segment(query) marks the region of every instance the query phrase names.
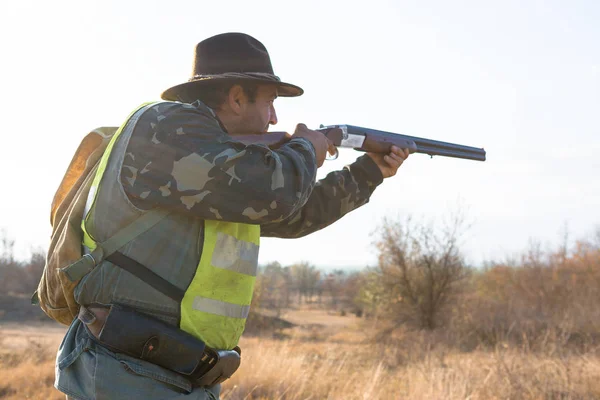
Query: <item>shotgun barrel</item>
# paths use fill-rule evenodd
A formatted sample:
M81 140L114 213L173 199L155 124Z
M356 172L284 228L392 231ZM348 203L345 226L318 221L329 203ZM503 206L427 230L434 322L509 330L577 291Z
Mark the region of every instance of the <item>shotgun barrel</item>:
M321 131L334 141L336 146L353 148L360 151L377 152L388 152L392 144L402 148L408 148L411 153L420 153L427 154L431 156L442 156L481 161L486 161L486 151L482 148L475 147L405 135L401 134L350 125L321 125L320 131Z

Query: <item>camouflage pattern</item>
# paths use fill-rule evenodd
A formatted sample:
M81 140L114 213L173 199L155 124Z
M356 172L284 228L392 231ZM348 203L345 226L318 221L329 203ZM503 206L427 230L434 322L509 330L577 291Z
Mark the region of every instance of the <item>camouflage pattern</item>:
M212 110L200 102L189 104L166 102L156 105L142 116L136 125L127 148L121 172L121 179L125 192L138 208L166 207L198 218L260 224L262 236L283 237L300 237L329 225L350 211L366 203L375 188L382 180L382 175L375 163L367 156L360 157L356 162L340 171L333 172L319 182L315 182L317 169L314 148L306 139L296 138L274 151L262 145L246 145L236 141L234 136L228 135Z
M317 182L304 206L294 212L284 220L266 223L261 225L261 236L288 238L302 237L326 227L339 219L349 212L367 203L375 188L382 182L383 178L380 169L369 156L363 155L342 170L329 173L326 177Z

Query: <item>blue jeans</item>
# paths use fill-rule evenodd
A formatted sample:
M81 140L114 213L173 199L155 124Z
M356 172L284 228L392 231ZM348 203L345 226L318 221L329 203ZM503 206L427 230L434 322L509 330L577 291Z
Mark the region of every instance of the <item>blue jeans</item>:
M193 388L188 380L173 372L151 363L123 354L115 353L100 345L89 333L85 326L76 318L69 328L59 348L57 358L55 387L64 393L70 398L84 400L121 399L162 399L219 400L220 384L209 388Z

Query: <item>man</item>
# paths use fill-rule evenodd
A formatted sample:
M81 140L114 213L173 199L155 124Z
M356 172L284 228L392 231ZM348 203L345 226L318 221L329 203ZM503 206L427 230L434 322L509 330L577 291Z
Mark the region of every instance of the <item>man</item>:
M242 33L226 33L205 40L197 45L192 79L165 91L161 97L168 101L145 105L131 115L106 153L89 196L83 225L85 250L94 257L95 244L109 240L127 225L161 209L166 214L120 249L124 261L103 261L83 277L75 291L75 298L82 310L69 329L58 353L55 387L77 399L126 398L163 399L179 398L208 399L219 398L220 382L235 370L228 362L240 358L238 344L248 313L256 271L260 236L295 238L320 230L366 202L383 179L394 175L409 153L395 147L388 155L366 154L341 171L334 172L315 183L316 172L333 146L324 135L299 124L290 140L275 150L261 144L245 144L235 138L241 135L261 135L278 122L273 102L279 96L299 96L304 92L298 86L282 82L274 74L267 51L260 41ZM197 380L187 377L183 359L193 354L199 343L223 355L215 365L204 354L198 368L223 368L222 378ZM128 346L142 346L143 360L119 350ZM139 334L147 323L161 327L155 336ZM128 268L131 264L139 265L145 274ZM171 349L154 357L160 347ZM129 314L122 310L134 310L142 314ZM180 356L166 353L183 350Z

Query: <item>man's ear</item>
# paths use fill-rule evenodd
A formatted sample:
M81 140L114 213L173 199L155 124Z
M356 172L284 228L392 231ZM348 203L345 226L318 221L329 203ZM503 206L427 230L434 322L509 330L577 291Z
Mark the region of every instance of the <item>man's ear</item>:
M243 89L240 85L236 84L230 88L228 95L227 101L229 106L233 112L237 115L243 112L243 108L244 109L247 102L247 97Z

